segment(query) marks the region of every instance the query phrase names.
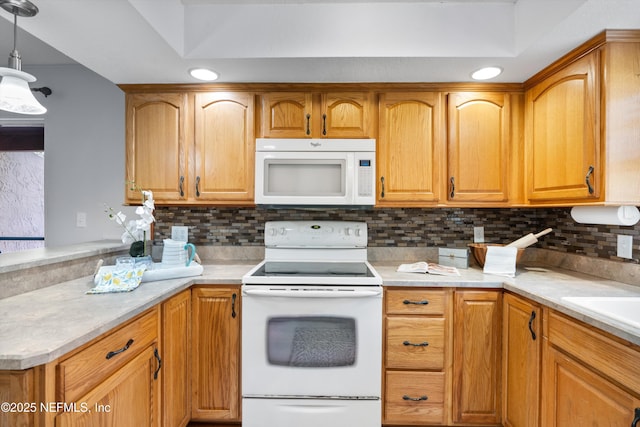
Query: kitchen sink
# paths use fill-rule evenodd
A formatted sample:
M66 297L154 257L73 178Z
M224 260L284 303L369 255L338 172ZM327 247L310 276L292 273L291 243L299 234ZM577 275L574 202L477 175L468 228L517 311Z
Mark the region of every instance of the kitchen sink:
M640 329L640 297L563 297L562 301L579 306L593 312L607 316Z

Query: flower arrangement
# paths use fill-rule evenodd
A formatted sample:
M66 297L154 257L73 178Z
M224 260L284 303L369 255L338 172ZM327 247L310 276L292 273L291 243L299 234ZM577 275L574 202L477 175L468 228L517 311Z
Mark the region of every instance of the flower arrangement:
M121 236L122 242L131 244L129 254L134 257L146 256L146 233L151 230L151 225L155 220L153 213L155 206L152 191L145 190L141 190L142 198L142 205L136 208L135 212L141 218L131 220L127 223L125 214L120 211L116 212L109 206L105 204L105 211L110 219L122 226L125 230Z

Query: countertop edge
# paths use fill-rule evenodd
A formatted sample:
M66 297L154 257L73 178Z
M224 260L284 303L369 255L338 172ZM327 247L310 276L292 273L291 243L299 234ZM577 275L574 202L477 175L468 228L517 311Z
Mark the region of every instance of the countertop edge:
M482 274L482 270L470 269L460 277L418 275L414 273L395 273L392 266L379 266L373 265L381 274L385 287L441 287L503 289L524 297L602 330L636 345L640 345L640 330L611 318L564 304L561 299L564 294L584 288L586 293L607 290L615 290L625 294L640 296L640 287L621 283L554 268L548 270L548 276L543 273L534 273L522 274L514 279ZM0 370L22 370L52 362L66 354L130 320L147 310L167 300L173 296L193 286L204 285L240 285L242 273L251 269L255 264L247 262L225 264L205 264L205 272L200 276L143 283L137 292L135 302L85 332L71 338L66 342L54 348L47 348L27 354L21 355L15 352L0 353ZM63 288L70 292L74 292L74 298L81 298L77 294L88 288L92 282L89 276L46 288L53 292ZM104 294L106 298L117 300L117 294ZM92 295L91 298L100 298L100 295Z

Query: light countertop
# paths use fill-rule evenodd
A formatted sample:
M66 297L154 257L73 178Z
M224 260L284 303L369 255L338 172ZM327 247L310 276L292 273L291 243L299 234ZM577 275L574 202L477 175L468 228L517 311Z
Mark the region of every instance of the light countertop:
M84 293L93 286L92 278L88 276L0 300L0 369L24 369L50 362L187 288L196 284L219 285L240 284L242 276L258 262L248 261L207 263L202 276L143 283L133 292L90 295ZM460 269L461 276L452 277L413 273L399 273L395 271L397 264L372 263L383 279L385 286L461 287L468 288L503 288L560 311L640 346L640 329L608 317L563 302L562 297L571 296L631 296L640 297L640 287L628 285L567 270L555 269L519 270L515 278L486 275L478 268Z

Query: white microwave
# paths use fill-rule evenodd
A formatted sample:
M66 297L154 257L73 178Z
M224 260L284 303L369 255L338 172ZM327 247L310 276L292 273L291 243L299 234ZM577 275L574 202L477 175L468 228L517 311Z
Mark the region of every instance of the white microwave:
M373 206L375 202L376 167L375 162L375 139L270 139L258 138L256 142L255 185L255 201L256 205L281 206Z

